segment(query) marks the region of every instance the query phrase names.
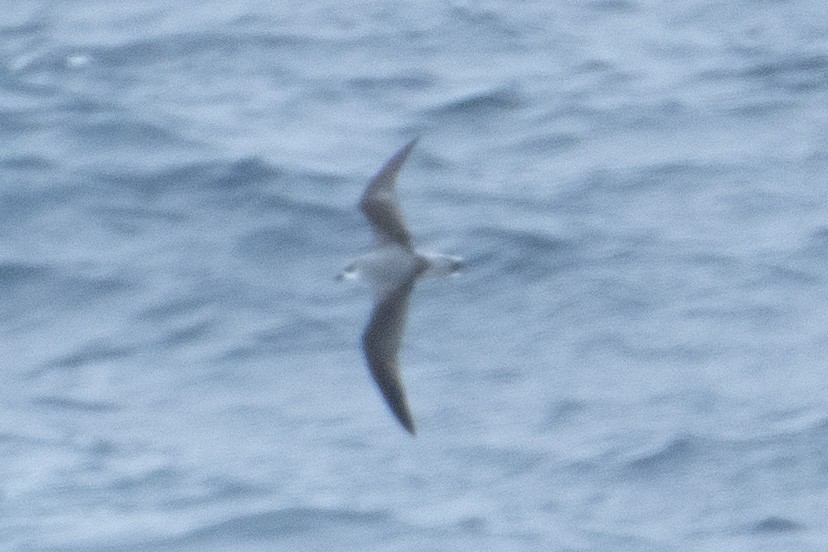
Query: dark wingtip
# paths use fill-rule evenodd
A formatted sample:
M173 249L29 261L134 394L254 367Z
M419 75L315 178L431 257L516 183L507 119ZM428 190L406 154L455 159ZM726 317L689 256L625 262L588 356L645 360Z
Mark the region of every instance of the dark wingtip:
M407 144L404 149L409 149L409 150L415 146L418 142L420 139L420 135L415 135Z
M389 163L389 165L394 164L398 169L407 159L411 152L418 142L420 138L419 136L416 136L412 139L397 152Z
M410 417L406 419L400 418L399 419L400 422L409 434L413 437L417 436L416 428L413 421Z
M384 392L387 403L393 415L408 433L416 437L416 427L412 416L404 397L400 399L393 398Z
M399 170L409 156L411 152L418 142L421 137L416 136L400 148L386 164L385 168L393 167L395 171Z

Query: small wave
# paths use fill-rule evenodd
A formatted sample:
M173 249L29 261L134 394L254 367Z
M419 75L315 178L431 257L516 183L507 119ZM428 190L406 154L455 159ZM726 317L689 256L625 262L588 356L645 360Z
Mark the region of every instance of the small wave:
M773 266L775 281L795 281L802 284L817 285L824 281L826 264L828 260L828 226L820 226L811 232L789 256L779 260L777 264Z
M550 428L570 421L585 410L587 405L584 401L573 399L562 399L547 407L544 419L544 427Z
M201 190L230 190L235 192L251 186L256 190L261 190L264 183L278 179L284 174L282 170L256 157L244 157L240 159L230 161L220 160L195 162L144 173L124 172L100 173L96 176L101 182L136 192L149 197L154 197L173 192ZM263 192L256 197L263 198Z
M805 246L805 250L810 254L817 256L828 258L828 226L823 226L812 233L808 240L808 242Z
M504 111L516 110L524 105L524 101L516 89L512 87L504 87L491 90L470 94L464 97L449 101L440 106L431 109L431 116L444 117L449 116L480 117Z
M210 304L210 300L203 296L195 297L177 298L162 302L156 305L147 308L138 313L137 319L144 321L157 322L162 322L188 315Z
M54 293L71 306L86 304L91 300L99 300L104 297L130 290L134 288L134 281L127 276L118 274L108 275L84 275L70 274L55 279L54 286Z
M36 112L24 109L4 109L0 111L0 136L7 135L17 138L31 130L37 129L40 125L38 119L38 115Z
M518 447L479 445L459 447L452 450L451 454L467 465L467 469L477 471L482 475L501 474L505 471L510 476L516 476L528 473L542 465L547 458L545 453Z
M559 131L561 132L547 132L537 136L533 136L522 140L516 144L516 151L521 152L530 152L547 155L565 150L571 149L581 143L582 137L578 134L571 132Z
M172 330L168 332L166 336L162 339L162 344L168 347L182 346L196 341L209 334L210 330L214 327L214 323L210 321L202 321L185 327Z
M522 230L505 230L493 228L484 228L473 232L473 239L481 250L475 258L470 258L470 262L479 266L499 263L501 271L517 274L533 279L547 278L552 274L570 266L574 261L575 250L572 244L567 240L537 232Z
M825 88L828 81L828 56L820 55L795 55L771 61L764 61L749 68L745 71L745 76L755 78L776 86L799 91Z
M808 448L814 446L819 448L819 444L828 441L828 417L820 415L812 416L804 414L780 424L770 432L754 439L758 442L763 442L768 439L786 444L787 447L804 447ZM825 470L828 471L828 463Z
M214 503L223 501L261 496L267 494L268 490L265 486L257 486L229 476L227 477L211 477L198 483L199 492L170 498L164 502L164 507L177 509Z
M538 232L523 230L505 230L494 228L483 228L475 233L475 238L490 241L495 240L500 241L503 246L520 249L533 255L538 254L558 254L570 250L571 244L566 240Z
M173 488L176 484L180 484L184 477L182 472L174 468L167 466L162 466L141 470L137 473L130 472L123 474L116 475L107 487L120 493L129 492L134 492Z
M22 284L31 284L39 282L52 273L52 269L45 265L8 261L0 263L0 286L5 288Z
M784 56L774 59L765 59L739 71L735 71L728 69L717 69L701 72L698 76L703 80L715 80L751 79L764 84L769 87L780 88L795 92L810 91L825 88L828 81L828 56L803 54Z
M73 96L63 100L61 104L57 106L60 112L74 116L80 116L87 119L94 117L104 118L109 117L114 117L121 113L119 106L111 100L103 97L79 96Z
M771 324L781 319L785 313L781 308L771 305L758 305L754 304L742 305L724 305L720 302L714 304L688 307L683 310L683 315L690 319L713 320L731 323L738 322L761 324Z
M76 368L91 364L96 364L119 359L126 357L135 352L136 347L115 345L102 341L90 343L75 352L69 354L54 360L48 364L50 368Z
M633 201L635 194L647 194L660 191L668 195L677 189L689 190L710 179L720 177L721 173L728 170L728 166L716 162L706 163L698 163L690 161L651 163L620 169L611 173L603 169L594 170L582 177L572 186L562 193L558 201L573 208L593 207L598 202L614 201L615 197L623 198L625 202Z
M258 157L245 157L227 164L220 170L216 171L218 175L210 182L215 186L221 188L235 188L245 186L255 185L274 180L283 176L283 171L278 168L271 165Z
M627 14L638 11L638 4L631 0L592 0L587 2L587 6L596 11L602 12L623 13Z
M20 230L23 222L31 219L45 209L54 206L65 206L73 201L72 194L74 190L70 187L64 187L53 178L53 172L48 172L40 177L46 189L27 189L17 188L13 191L0 192L0 228L7 227L12 234ZM26 178L29 183L33 181L31 172L27 172Z
M170 225L183 223L187 221L187 214L182 211L163 208L131 205L133 206L108 206L91 208L87 211L98 221L117 234L126 235L137 235L158 223Z
M295 351L305 349L316 350L322 347L331 345L331 336L335 334L335 322L306 314L297 314L289 320L272 329L255 334L255 350L260 354L270 354L282 352L289 350Z
M688 189L706 179L715 178L729 167L713 162L698 162L687 160L655 163L638 166L622 173L620 180L621 184L617 190L625 193L629 191L647 191L657 189L664 189L666 185L673 189L679 188ZM610 182L614 181L611 177Z
M388 526L389 515L383 511L367 512L339 509L307 508L297 507L238 516L195 530L180 540L185 541L219 540L226 541L269 540L294 535L298 533L318 532L344 525L358 526L362 530L368 530L372 527Z
M150 149L175 147L184 147L189 144L189 141L172 129L151 122L135 120L124 120L117 117L107 121L98 121L90 122L84 119L70 123L76 136L85 142L88 146L112 148L122 147L133 148L146 148Z
M0 26L0 37L7 40L35 35L46 32L50 30L49 25L43 19L30 18L22 22L15 24L11 24L6 22Z
M360 77L352 78L349 82L350 86L358 91L371 92L379 92L386 96L390 91L399 90L407 91L416 90L423 90L428 88L433 85L436 80L434 75L426 73L421 74L403 75L394 75L390 76L382 75Z
M302 203L285 198L269 216L274 222L246 233L237 242L234 248L235 254L250 259L266 263L275 262L282 263L284 252L291 249L308 250L320 250L331 244L340 247L343 231L347 231L352 226L347 223L354 218L344 209L309 203Z
M642 476L652 476L670 472L686 464L696 456L699 448L698 439L690 436L674 437L665 443L658 445L652 450L640 454L626 463L626 467L633 473Z
M788 518L780 516L769 516L752 525L750 529L752 533L762 534L773 533L784 533L802 530L802 525Z
M134 283L126 277L119 275L104 275L74 274L55 265L9 261L0 263L0 286L4 291L0 296L0 306L3 310L4 322L23 319L35 319L41 315L89 304L90 301L98 301L131 288Z
M142 174L122 172L114 173L99 173L95 178L100 182L120 188L130 190L148 197L154 197L175 190L195 188L212 175L212 167L204 163L194 163Z
M782 99L750 98L743 98L738 105L735 105L727 111L738 116L757 118L771 116L778 114L795 106L795 102L789 98Z
M37 155L19 155L5 158L0 161L0 168L17 171L45 171L55 168L55 163L43 156Z
M116 411L120 408L113 403L97 401L90 401L58 396L44 396L33 399L33 404L51 409L62 411L70 411L90 413L99 413Z
M287 220L279 226L271 225L266 228L255 230L242 237L235 246L234 252L246 258L267 261L272 260L277 263L283 251L291 249L306 249L317 239L317 233L305 225L300 225Z
M299 47L313 43L310 39L298 36L276 35L270 33L210 32L201 31L197 32L182 32L162 35L115 45L90 49L88 55L104 66L114 68L128 67L133 68L161 63L166 64L173 63L180 59L186 59L189 64L198 60L233 59L237 57L244 57L256 50L269 53L289 52L295 47Z

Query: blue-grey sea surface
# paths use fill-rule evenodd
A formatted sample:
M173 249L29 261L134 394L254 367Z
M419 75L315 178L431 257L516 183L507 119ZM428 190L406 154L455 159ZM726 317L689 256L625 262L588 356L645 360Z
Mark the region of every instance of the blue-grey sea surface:
M824 0L560 0L375 0L142 2L1 0L0 54L0 549L19 552L273 551L826 551L828 546L828 6ZM367 287L334 279L348 259L371 247L370 230L355 205L367 180L394 151L417 135L421 138L399 180L400 198L417 245L465 257L469 268L458 278L422 281L415 292L402 352L403 374L420 435L411 439L391 417L364 365L359 339L373 300Z

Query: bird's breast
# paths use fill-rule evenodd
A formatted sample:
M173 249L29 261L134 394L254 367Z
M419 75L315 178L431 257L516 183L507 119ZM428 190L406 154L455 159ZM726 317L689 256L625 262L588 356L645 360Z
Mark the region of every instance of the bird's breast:
M417 273L422 270L422 260L411 251L395 245L389 245L374 250L360 259L360 270L364 276L372 285L380 297L397 288Z

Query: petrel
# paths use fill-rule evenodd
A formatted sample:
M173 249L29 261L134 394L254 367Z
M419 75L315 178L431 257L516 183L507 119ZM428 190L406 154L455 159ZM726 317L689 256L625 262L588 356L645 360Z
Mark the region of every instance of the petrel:
M374 295L374 307L369 321L362 335L362 347L371 373L392 413L409 433L416 435L415 424L408 405L400 372L399 351L404 330L410 295L420 277L454 274L462 268L464 262L458 257L415 250L396 196L396 177L417 142L416 137L390 158L368 184L359 202L360 209L371 225L375 244L371 251L349 263L340 275L340 279L362 278L370 282Z

